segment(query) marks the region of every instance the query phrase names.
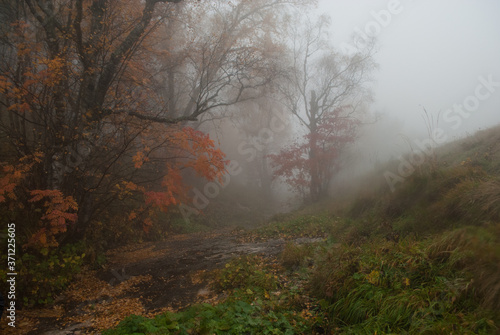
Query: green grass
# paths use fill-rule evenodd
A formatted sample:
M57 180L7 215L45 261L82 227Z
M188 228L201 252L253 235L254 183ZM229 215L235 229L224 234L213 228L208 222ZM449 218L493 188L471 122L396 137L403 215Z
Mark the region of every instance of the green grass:
M500 323L500 316L494 312L499 306L490 304L498 299L489 297L498 295L500 252L494 250L498 246L494 231L499 227L493 227L486 232L481 228L471 228L465 232L461 230L419 241L410 238L404 239L396 243L379 239L373 239L359 247L344 245L332 248L319 255L320 259L310 278L310 286L316 297L323 299L321 304L329 313L330 327L337 328L339 333L365 334L406 333L412 334L423 333L453 333L462 334L471 333L490 334L497 330ZM490 271L487 283L481 280L479 274L493 267L497 271ZM482 237L477 243L464 243ZM473 259L482 259L481 264L473 263ZM452 238L455 234L461 238Z
M288 240L303 237L308 237L312 238L317 237L324 237L329 235L333 232L334 228L341 220L326 213L321 213L317 215L277 215L270 220L267 224L257 229L248 232L247 237L248 237L254 240L261 240L282 238Z
M276 264L267 264L262 258L254 256L236 258L214 274L216 278L214 289L229 292L226 300L214 306L207 304L194 305L184 310L174 313L169 312L156 316L153 320L134 315L130 316L120 323L116 328L105 331L102 335L149 334L291 334L310 333L318 319L311 312L307 314L303 313L303 307L300 299L296 297L299 293L293 285L289 286Z
M138 316L131 316L124 320L116 329L105 331L102 335L157 334L291 334L296 334L305 331L306 327L300 318L290 313L266 311L264 306L258 303L251 304L244 301L232 301L213 306L206 304L193 306L183 312L162 314L153 319L148 319Z

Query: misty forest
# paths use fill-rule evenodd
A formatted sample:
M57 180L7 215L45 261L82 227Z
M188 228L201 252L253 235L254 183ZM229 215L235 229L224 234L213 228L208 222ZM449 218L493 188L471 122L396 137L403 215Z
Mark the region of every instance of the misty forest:
M446 23L459 15L460 6L443 11L426 1L247 0L0 0L0 290L3 306L1 334L491 334L500 333L500 119L500 79L497 11L500 6L492 2L469 2L462 15L484 15L463 24ZM449 24L450 36L424 22L439 16L443 27ZM460 42L471 54L454 49Z

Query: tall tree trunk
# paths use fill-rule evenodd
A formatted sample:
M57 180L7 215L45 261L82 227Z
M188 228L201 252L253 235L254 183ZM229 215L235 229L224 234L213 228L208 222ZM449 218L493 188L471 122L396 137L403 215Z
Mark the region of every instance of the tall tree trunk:
M311 92L310 108L309 127L309 152L310 176L310 198L311 202L315 202L319 201L320 195L321 183L321 179L319 173L318 158L317 127L318 120L317 119L319 109L318 104L316 93L313 89Z

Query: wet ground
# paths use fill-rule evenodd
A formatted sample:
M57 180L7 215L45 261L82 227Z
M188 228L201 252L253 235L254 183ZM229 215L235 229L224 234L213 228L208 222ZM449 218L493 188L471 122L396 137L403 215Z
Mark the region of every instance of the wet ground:
M210 290L208 272L221 267L233 257L250 254L261 254L267 257L277 256L285 245L285 240L277 239L260 242L242 242L241 233L230 230L224 230L214 233L201 233L173 236L164 241L130 246L112 251L108 255L108 262L105 268L88 274L83 274L75 282L69 290L59 297L51 308L37 311L27 311L24 322L25 332L21 333L53 335L72 334L98 334L100 329L111 327L128 315L133 314L152 316L167 310L175 310L197 302L214 302L223 298Z

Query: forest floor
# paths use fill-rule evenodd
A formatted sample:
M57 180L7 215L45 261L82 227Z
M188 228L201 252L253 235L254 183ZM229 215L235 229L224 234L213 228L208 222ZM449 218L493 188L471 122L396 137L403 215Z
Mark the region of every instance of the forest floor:
M175 235L163 241L131 245L110 251L107 255L108 263L98 271L85 270L80 273L73 284L57 299L54 305L39 309L19 311L16 333L53 335L72 334L98 334L100 330L114 326L127 316L133 314L151 317L165 311L174 311L195 303L214 303L225 297L210 291L210 271L222 267L232 258L243 255L258 254L267 257L273 257L279 254L285 245L285 240L281 238L262 241L252 241L247 232L235 229L224 229L215 232Z

